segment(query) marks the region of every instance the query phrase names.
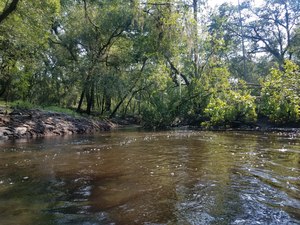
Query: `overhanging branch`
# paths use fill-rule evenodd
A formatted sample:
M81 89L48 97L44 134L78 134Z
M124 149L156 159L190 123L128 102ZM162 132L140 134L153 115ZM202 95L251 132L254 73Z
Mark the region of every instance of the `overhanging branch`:
M6 19L12 12L16 10L17 6L17 5L20 0L13 0L9 5L8 7L4 8L3 12L0 15L0 23L1 25L2 21Z

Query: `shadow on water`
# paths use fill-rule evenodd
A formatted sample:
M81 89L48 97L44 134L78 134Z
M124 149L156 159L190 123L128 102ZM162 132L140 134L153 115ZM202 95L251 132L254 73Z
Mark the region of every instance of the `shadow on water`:
M235 132L206 132L186 131L146 132L130 130L113 132L102 133L92 136L80 136L69 138L53 138L1 144L0 153L0 224L46 224L214 224L300 224L300 138L284 136L278 134Z

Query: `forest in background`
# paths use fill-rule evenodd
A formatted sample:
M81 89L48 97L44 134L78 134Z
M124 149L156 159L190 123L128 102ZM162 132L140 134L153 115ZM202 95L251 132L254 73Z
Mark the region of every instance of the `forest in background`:
M276 124L300 123L300 0L264 0L264 4L256 8L251 1L241 1L239 5L223 4L215 8L210 8L205 0L25 0L0 0L0 99L21 106L55 106L73 109L78 112L103 118L134 116L140 118L144 126L153 127L164 127L184 123L195 123L206 127L217 126L230 126L235 123L251 124L260 118L265 118Z

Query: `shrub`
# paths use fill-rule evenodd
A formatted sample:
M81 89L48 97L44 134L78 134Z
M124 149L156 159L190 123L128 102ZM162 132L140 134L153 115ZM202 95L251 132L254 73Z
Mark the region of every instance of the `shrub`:
M272 68L268 76L261 82L262 88L261 95L260 112L264 115L268 117L272 122L279 124L291 122L296 122L300 120L300 90L299 92L300 84L300 74L299 67L294 63L290 61L286 61L283 69L278 68Z

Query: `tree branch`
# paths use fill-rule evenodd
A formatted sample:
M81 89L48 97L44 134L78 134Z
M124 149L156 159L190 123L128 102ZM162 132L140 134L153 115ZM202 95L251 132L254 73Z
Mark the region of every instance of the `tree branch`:
M84 5L85 15L86 19L94 26L96 30L100 29L99 26L96 25L91 19L88 14L88 12L86 0L83 0Z
M170 58L165 55L165 57L171 68L176 74L180 75L180 76L184 81L186 85L189 85L190 83L186 76L184 74L180 73L180 72L174 65L171 61Z
M137 82L140 80L141 76L138 76L136 80L135 79L134 83L128 91L122 98L116 106L113 111L110 115L109 118L113 118L121 105L122 105L124 101L132 92L136 86ZM149 58L145 58L143 61L143 64L141 68L139 73L142 74L146 65L146 63L148 59Z
M0 23L1 25L2 21L6 19L12 12L16 10L17 6L17 5L20 0L13 0L9 5L8 7L4 8L3 12L0 15Z

